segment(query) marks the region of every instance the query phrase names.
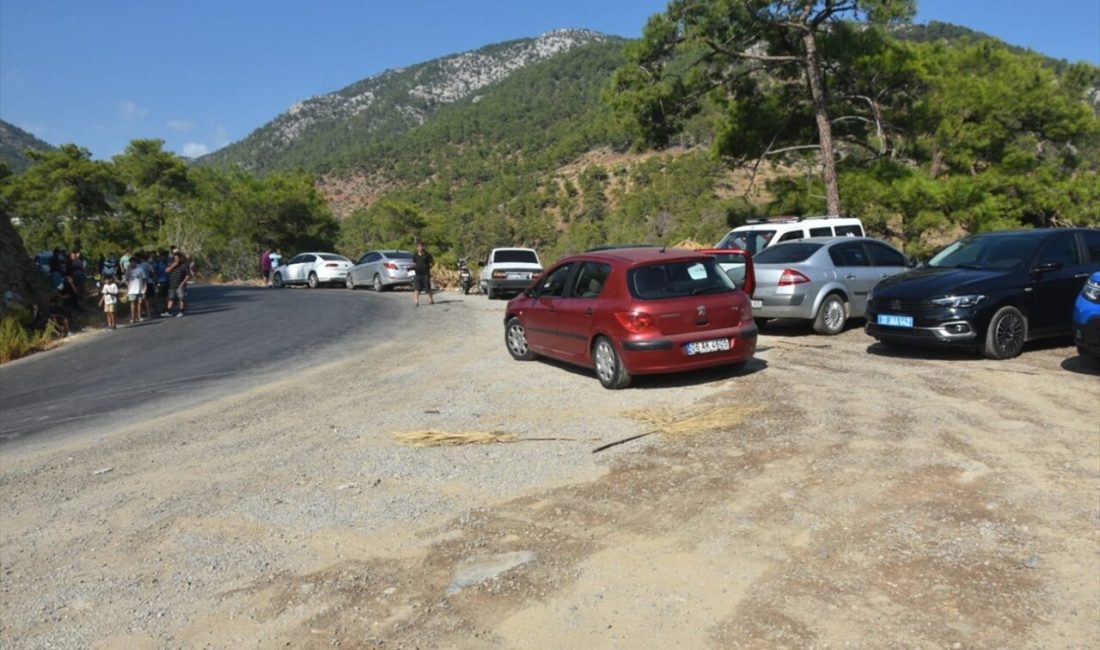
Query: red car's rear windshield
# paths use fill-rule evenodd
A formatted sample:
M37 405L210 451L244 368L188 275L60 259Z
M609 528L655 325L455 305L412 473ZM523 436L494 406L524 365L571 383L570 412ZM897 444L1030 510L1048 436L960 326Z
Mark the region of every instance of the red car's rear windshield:
M736 288L732 280L722 270L714 259L708 258L667 262L635 267L628 272L627 281L631 294L638 299L647 300L655 300L734 291Z

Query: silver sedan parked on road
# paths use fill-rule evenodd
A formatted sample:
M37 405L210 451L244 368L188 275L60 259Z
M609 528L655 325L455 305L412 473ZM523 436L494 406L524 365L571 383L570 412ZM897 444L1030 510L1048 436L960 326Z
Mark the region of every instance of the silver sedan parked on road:
M870 290L883 279L908 270L909 262L905 255L889 244L874 238L849 237L809 238L776 244L760 252L754 259L756 287L752 297L752 309L759 325L773 318L788 318L812 320L814 329L818 334L835 335L844 330L847 319L865 315Z
M350 270L347 276L346 283L347 288L353 289L359 286L369 285L376 291L384 291L400 285L412 286L415 275L411 252L403 250L377 250L366 252Z

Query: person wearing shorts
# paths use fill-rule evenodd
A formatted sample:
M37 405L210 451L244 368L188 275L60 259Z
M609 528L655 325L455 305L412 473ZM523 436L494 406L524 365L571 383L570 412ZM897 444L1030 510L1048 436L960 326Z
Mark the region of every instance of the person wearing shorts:
M107 276L104 280L104 284L101 291L101 296L100 303L103 305L108 329L116 329L115 311L116 307L118 291L118 286L115 284L113 276Z
M431 305L435 303L432 295L431 282L431 268L434 263L432 255L426 251L423 241L419 240L416 243L416 251L412 257L415 273L413 285L415 306L419 306L419 298L421 290L426 292Z
M130 316L129 323L132 324L136 321L141 321L145 320L141 316L142 303L144 299L147 283L147 275L144 265L136 262L140 261L132 258L127 271L126 276L128 284L128 290L127 295L130 306Z
M188 271L188 265L181 252L177 251L173 253L173 258L167 269L169 281L167 306L165 311L161 315L165 317L171 316L174 304L177 300L179 304L179 310L174 317L183 317L185 305L185 288Z

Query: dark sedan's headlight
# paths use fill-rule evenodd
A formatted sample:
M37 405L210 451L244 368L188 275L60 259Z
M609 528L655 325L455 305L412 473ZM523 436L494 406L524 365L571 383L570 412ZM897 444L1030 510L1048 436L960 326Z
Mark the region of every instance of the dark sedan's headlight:
M1085 285L1082 291L1082 295L1088 300L1094 302L1100 302L1100 281L1090 279Z
M971 294L970 295L950 296L946 296L939 298L932 299L931 302L937 305L954 308L967 308L975 306L985 299L985 295Z

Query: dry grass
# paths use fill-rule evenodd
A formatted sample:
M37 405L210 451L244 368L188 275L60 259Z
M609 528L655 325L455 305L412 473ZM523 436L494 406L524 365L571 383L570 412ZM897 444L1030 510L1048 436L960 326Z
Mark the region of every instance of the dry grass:
M693 250L699 250L709 247L691 238L685 239L673 245L671 248Z
M501 432L484 432L480 431L460 432L452 432L428 430L421 430L394 434L394 439L400 443L419 447L452 446L474 444L505 443L515 442L519 439L514 435Z
M423 430L392 434L397 443L420 447L449 446L476 444L560 441L571 442L597 442L598 438L584 438L557 436L529 437L521 438L516 435L497 431L491 432L474 431L464 432L452 432L429 430Z
M737 425L749 416L761 410L761 407L753 405L727 405L714 407L695 414L683 414L670 409L649 408L629 413L629 416L648 424L655 431L670 436L686 436L733 427Z

